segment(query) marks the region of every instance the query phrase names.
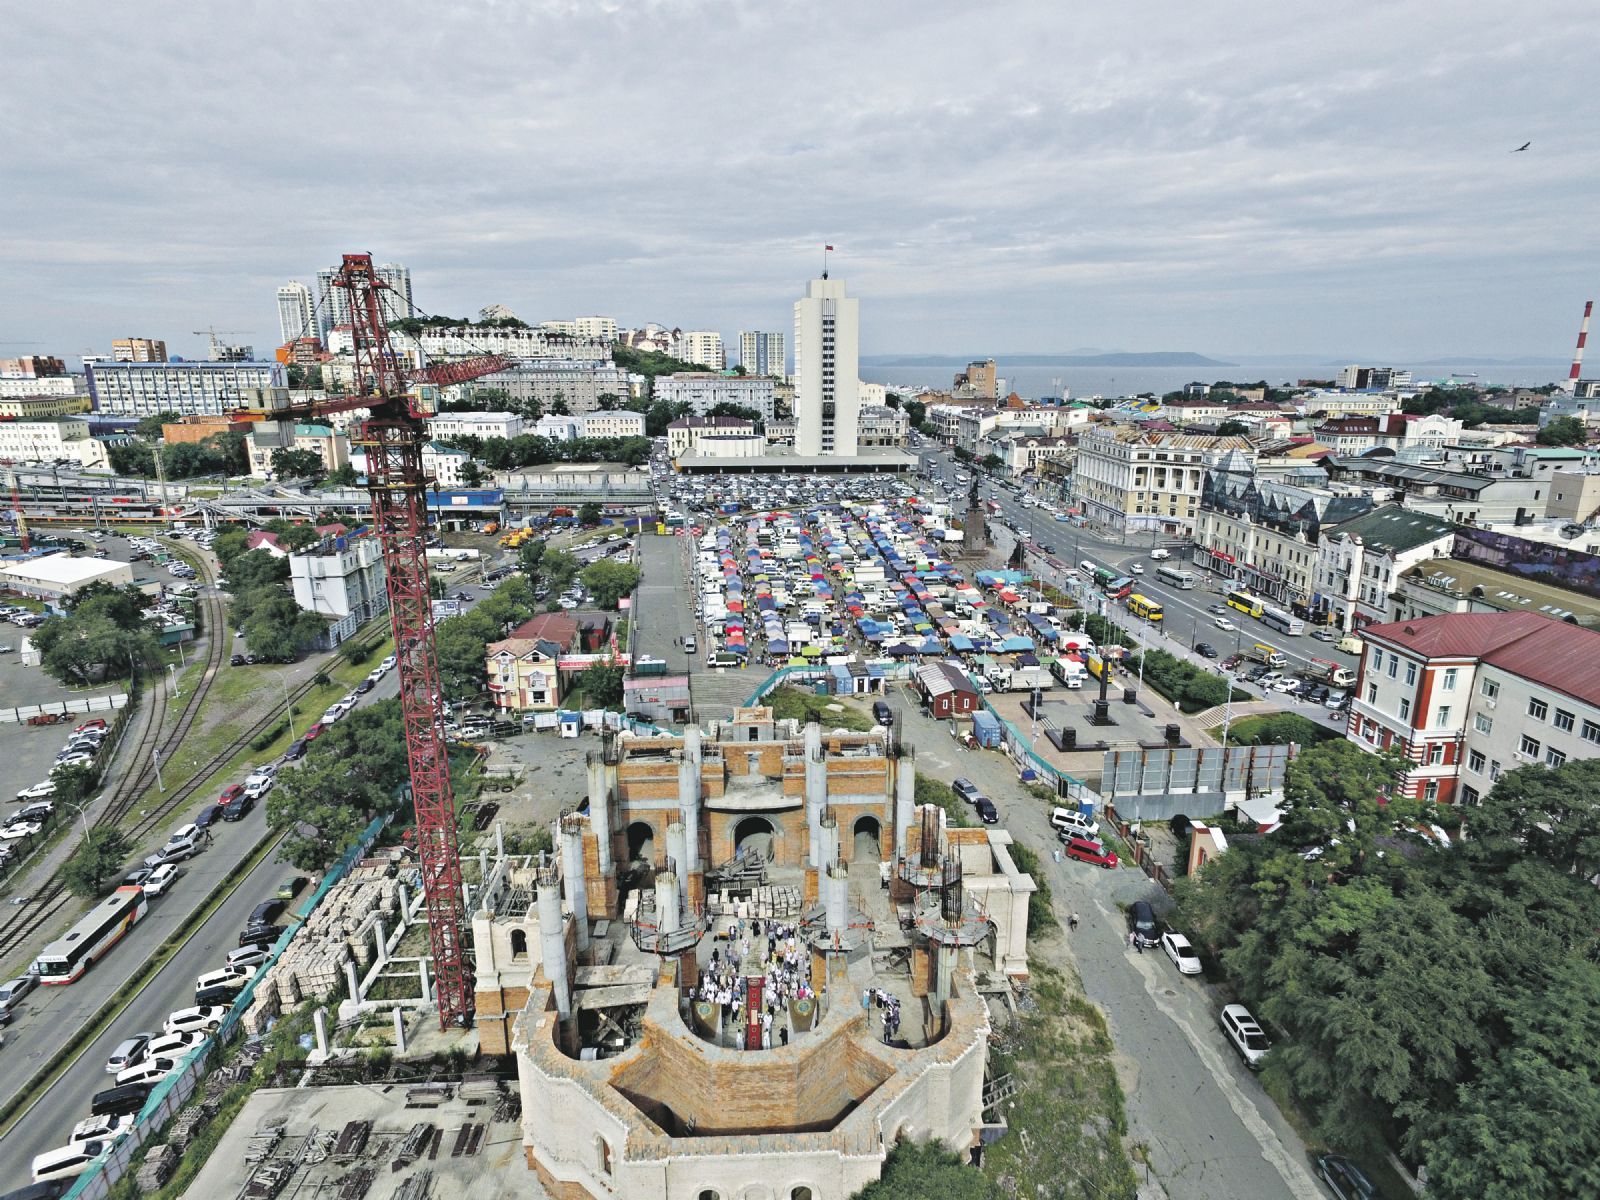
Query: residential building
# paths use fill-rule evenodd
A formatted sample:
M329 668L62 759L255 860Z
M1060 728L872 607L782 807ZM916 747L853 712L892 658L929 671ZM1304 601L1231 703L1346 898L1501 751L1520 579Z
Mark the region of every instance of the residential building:
M1358 490L1340 494L1308 481L1326 478L1318 470L1305 473L1306 482L1262 476L1246 455L1231 451L1204 475L1193 557L1196 564L1229 580L1241 580L1250 591L1284 606L1300 603L1313 612L1327 612L1332 606L1317 588L1318 544L1324 530L1371 511L1372 499Z
M793 418L778 418L767 422L764 427L765 437L769 444L793 446L796 426Z
M0 381L0 418L25 419L43 419L81 414L90 411L91 402L87 392L38 395L7 395L4 384L23 381ZM71 382L82 383L80 378L72 377Z
M427 421L430 436L436 439L461 437L498 438L509 439L522 435L524 431L524 419L517 413L500 411L496 412L442 412Z
M402 345L415 345L428 361L499 354L519 364L538 363L552 360L563 363L611 363L610 344L602 339L549 331L543 328L468 326L429 326L414 340L404 337L396 339ZM501 386L480 380L478 386Z
M1076 437L1056 436L1041 432L998 428L979 444L977 457L981 459L992 453L1001 458L1008 474L1014 478L1036 471L1041 461L1074 456L1077 444Z
M780 332L740 331L740 362L748 375L769 376L781 378L787 375L786 335Z
M113 361L121 363L164 363L169 360L165 340L132 337L113 341Z
M952 393L958 396L970 396L981 400L996 401L999 397L999 387L995 360L976 360L969 363L964 372L957 374L954 378Z
M509 638L485 646L487 685L497 708L518 712L549 710L559 706L562 696L562 681L559 665L560 656L578 653L580 649L578 620L564 612L536 616L515 629Z
M61 377L66 375L65 363L60 359L52 356L31 355L13 358L0 358L0 379L33 379Z
M1313 389L1300 398L1300 409L1307 414L1321 414L1328 417L1347 416L1381 416L1399 412L1403 401L1396 395L1388 392L1344 392L1322 389Z
M721 371L726 368L726 355L720 333L714 331L697 330L681 332L679 339L679 351L676 356L683 362L704 366L714 371Z
M163 423L161 436L166 444L197 444L214 435L236 429L248 434L254 422L254 416L242 413L184 417L178 422Z
M547 414L534 423L530 430L533 435L556 441L573 441L582 435L582 420L575 416Z
M1104 425L1083 430L1079 435L1071 498L1094 524L1125 534L1141 529L1175 534L1192 534L1197 525L1206 469L1234 450L1253 463L1254 452L1248 438L1145 430L1135 426Z
M272 457L278 449L310 451L318 456L326 472L333 472L351 461L348 437L327 425L283 422L258 422L247 432L245 445L250 465L250 474L258 479L273 476Z
M1461 558L1433 558L1412 567L1400 575L1391 602L1388 620L1398 622L1451 613L1476 612L1527 612L1591 628L1600 627L1600 596ZM1591 558L1579 567L1592 581L1596 561ZM1459 553L1462 539L1458 533L1455 546Z
M276 299L280 334L279 345L287 345L309 337L320 337L321 331L316 321L311 290L301 283L292 281L277 288Z
M575 333L579 338L613 344L618 338L618 324L614 317L604 316L580 316L574 320Z
M859 444L863 447L893 447L904 448L909 442L910 422L904 411L883 405L863 405L860 411L859 434Z
M807 295L794 304L794 320L796 452L802 456L830 456L857 457L859 446L859 398L856 390L859 374L859 301L846 296L844 281L825 277L808 282Z
M658 376L654 381L652 399L673 404L687 404L692 415L704 416L721 403L735 405L755 411L764 422L775 415L775 380L767 376L741 376L707 372L695 372Z
M1346 416L1329 418L1311 430L1318 442L1342 456L1360 455L1373 448L1384 447L1397 451L1405 449L1422 449L1441 450L1461 436L1463 424L1460 420L1437 414L1421 415L1394 413L1381 416Z
M490 389L503 390L509 399L524 407L537 403L548 413L560 401L575 416L601 408L601 397L611 397L610 403L620 403L631 397L630 382L626 371L608 360L545 359L525 361L510 369L485 376L471 383L445 390L458 398L465 398Z
M701 444L703 440L718 437L746 437L754 435L754 421L742 418L720 416L716 417L694 417L680 418L670 423L667 428L668 450L669 457L675 460L686 455L696 455L702 453Z
M1402 783L1405 794L1427 800L1472 804L1478 802L1504 772L1528 765L1555 766L1600 755L1600 632L1528 612L1450 614L1368 626L1359 678L1348 720L1347 737L1363 749L1397 748L1411 764Z
M958 410L955 415L954 424L955 431L953 445L967 454L977 456L980 443L999 425L999 414L990 408L970 406Z
M1412 376L1411 371L1387 367L1372 367L1356 365L1348 365L1341 369L1336 378L1336 387L1347 390L1378 390L1406 388L1411 386Z
M1534 519L1544 516L1554 487L1548 479L1517 477L1494 478L1479 474L1414 465L1382 456L1330 457L1323 462L1332 480L1369 488L1379 502L1392 499L1412 510L1429 513L1454 522L1468 523Z
M945 445L956 445L959 436L961 415L971 409L986 411L993 408L988 403L972 400L957 404L947 398L942 401L929 401L925 411L925 421L933 426L937 436Z
M422 447L421 460L425 475L434 480L438 489L454 489L469 486L463 475L472 458L467 452L447 446L435 441L429 441Z
M1453 522L1428 513L1419 512L1393 504L1388 504L1324 530L1317 547L1317 561L1313 589L1319 604L1333 610L1333 624L1342 630L1357 630L1366 625L1387 622L1391 608L1391 599L1402 573L1424 561L1449 554L1457 528Z
M110 466L105 444L90 435L90 422L80 415L8 421L0 421L0 459L45 462L69 461L85 468L98 469Z
M609 409L586 413L582 418L582 436L589 438L614 438L643 437L646 433L646 420L644 414L625 409Z
M91 363L88 368L88 384L96 413L137 418L168 412L191 415L224 413L245 406L251 389L286 387L285 367L275 363L163 362Z
M364 623L388 611L387 581L381 545L376 537L329 536L313 546L288 556L292 591L298 607L331 619L327 642L334 646L347 639Z
M316 310L317 330L325 344L333 329L353 325L348 291L333 284L341 268L336 267L318 271L316 297L319 305ZM412 300L412 285L409 269L401 264L383 263L373 269L377 279L386 286L378 292L386 323L392 324L398 320L415 316Z

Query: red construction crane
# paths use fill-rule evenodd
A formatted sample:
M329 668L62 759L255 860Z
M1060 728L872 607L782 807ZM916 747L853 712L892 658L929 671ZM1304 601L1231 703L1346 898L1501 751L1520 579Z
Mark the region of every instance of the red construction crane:
M268 417L295 420L363 407L371 414L353 429L353 441L365 450L373 519L385 562L424 890L433 953L441 1027L469 1024L473 1009L473 981L464 943L467 926L446 742L444 733L426 550L428 523L426 494L432 482L422 468L421 451L427 439L425 417L410 389L415 382L445 385L465 382L509 366L504 356L491 355L415 369L402 362L391 344L380 294L389 287L377 274L370 254L346 254L332 285L347 292L354 344L355 386L349 395L269 410Z

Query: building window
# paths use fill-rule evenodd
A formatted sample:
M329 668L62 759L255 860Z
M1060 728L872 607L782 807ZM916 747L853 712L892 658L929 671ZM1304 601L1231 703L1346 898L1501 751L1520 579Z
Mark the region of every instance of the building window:
M1529 758L1537 760L1541 749L1540 741L1524 733L1520 739L1519 748L1519 753Z
M1497 781L1500 777L1502 769L1500 762L1497 760L1491 760L1489 766L1489 778L1493 781Z
M1444 752L1445 748L1443 743L1434 743L1429 747L1428 758L1429 765L1442 765L1444 760Z
M1461 789L1462 802L1465 804L1477 804L1480 799L1480 794L1477 789L1464 785Z
M1404 698L1400 700L1399 709L1399 715L1402 720L1409 720L1411 709L1411 701Z
M1550 747L1546 752L1545 757L1545 762L1548 767L1558 767L1564 764L1567 760L1567 754Z
M1407 685L1415 685L1417 674L1417 664L1413 662L1407 662L1405 676L1405 681Z
M1387 673L1389 678L1393 679L1398 677L1398 672L1399 660L1395 657L1391 657L1389 661L1388 669Z
M1373 652L1373 667L1374 671L1378 671L1382 669L1384 659L1384 655L1382 649L1375 649Z
M1367 702L1374 703L1377 697L1377 685L1373 683L1369 683L1367 689Z
M1493 725L1493 719L1484 714L1480 713L1475 715L1475 728L1478 733L1484 734L1488 734L1492 731ZM1600 730L1599 726L1596 730Z
M1481 752L1474 750L1469 752L1467 765L1469 770L1478 774L1482 774L1486 764L1486 756Z
M1595 743L1600 743L1600 723L1585 719L1582 724L1580 736L1585 740Z
M1443 691L1456 691L1459 668L1447 668L1443 671L1441 687Z
M1548 712L1548 705L1544 701L1537 699L1530 699L1527 709L1528 716L1538 720L1542 720L1546 719Z
M1440 705L1437 711L1435 724L1440 727L1446 727L1450 724L1453 712L1452 706L1448 705Z
M1571 732L1575 723L1575 715L1571 712L1557 708L1552 722L1555 728L1563 732Z
M800 1186L791 1189L789 1196L789 1200L813 1200L814 1193L812 1188L805 1186Z
M1435 802L1438 800L1440 785L1438 780L1430 780L1425 783L1423 797L1426 802Z
M1486 678L1480 683L1480 692L1485 698L1494 699L1498 697L1499 691L1499 685L1497 681Z

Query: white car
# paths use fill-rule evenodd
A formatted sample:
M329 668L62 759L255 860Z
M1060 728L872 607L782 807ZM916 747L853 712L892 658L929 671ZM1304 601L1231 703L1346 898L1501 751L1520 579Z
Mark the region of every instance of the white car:
M148 896L158 896L165 893L182 872L174 862L167 862L158 866L142 881L141 886Z
M0 986L0 1012L8 1013L17 1003L38 985L38 976L29 974L15 978Z
M395 667L397 660L393 654L384 658L380 663L377 669L385 673Z
M1220 1020L1224 1033L1243 1058L1247 1067L1253 1070L1259 1070L1271 1044L1264 1032L1244 1005L1230 1004L1221 1009Z
M165 1078L181 1068L181 1059L168 1057L158 1057L146 1056L133 1065L118 1072L115 1078L118 1086L135 1083L153 1083Z
M245 795L253 799L259 799L267 794L275 784L275 780L272 776L261 774L253 774L245 779Z
M17 799L24 802L49 798L55 794L56 786L52 781L46 781L22 790L17 793Z
M164 1032L168 1034L191 1030L214 1031L219 1027L229 1011L227 1007L215 1005L191 1007L179 1010L169 1015L164 1025Z
M1131 574L1136 575L1142 575L1144 572L1144 566L1140 563L1133 563L1129 569Z
M327 726L337 722L347 711L342 703L334 703L319 719L320 724Z
M255 968L237 964L229 964L228 966L203 974L196 979L196 992L215 987L226 987L247 981L255 972Z
M89 765L93 763L95 757L91 754L79 751L71 751L58 755L54 765L51 769L52 773L60 769L78 765Z
M1214 626L1220 630L1229 631L1235 631L1238 627L1233 621L1226 617L1218 617L1214 619Z
M1189 942L1183 935L1173 932L1167 932L1159 939L1163 950L1181 973L1187 975L1201 974L1202 968L1198 956Z
M259 945L246 945L229 952L226 959L227 966L232 967L252 968L266 961L272 952L267 948Z
M136 1114L126 1113L117 1115L96 1115L88 1117L76 1125L69 1140L69 1145L93 1141L108 1140L133 1126Z
M13 840L23 837L35 836L43 831L43 821L14 817L0 829L0 839Z
M158 1057L181 1058L190 1050L207 1039L208 1034L195 1030L163 1035L150 1041L143 1051L144 1057Z

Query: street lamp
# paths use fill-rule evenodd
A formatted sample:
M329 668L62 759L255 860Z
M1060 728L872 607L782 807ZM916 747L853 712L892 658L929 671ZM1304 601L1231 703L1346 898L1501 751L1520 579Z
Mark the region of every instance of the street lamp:
M87 799L81 803L75 803L64 800L60 802L67 807L72 809L79 815L83 825L85 839L87 840L90 835L90 829L87 822L86 810L88 803Z
M167 663L167 670L169 677L169 681L170 695L174 698L180 698L180 694L177 683L175 674L176 668L174 664Z
M289 702L285 679L281 672L278 677L283 694L286 716L290 729L292 739L296 738L296 733L294 728L292 708Z
M159 755L159 748L152 748L152 760L158 782L158 786L161 792L165 793L164 781L161 774Z

